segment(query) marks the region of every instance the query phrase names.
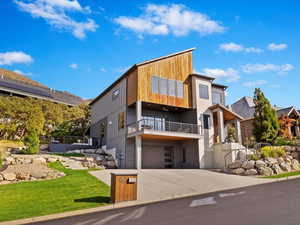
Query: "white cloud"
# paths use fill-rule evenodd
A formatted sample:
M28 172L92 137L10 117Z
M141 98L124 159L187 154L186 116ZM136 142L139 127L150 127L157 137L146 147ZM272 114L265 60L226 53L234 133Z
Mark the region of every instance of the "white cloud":
M251 81L243 83L243 86L248 87L255 87L263 85L267 83L267 81L263 80L259 80L255 81Z
M203 35L222 32L226 29L218 22L210 19L207 15L197 12L193 11L189 9L184 5L180 4L160 5L152 4L148 4L143 10L142 14L137 17L132 17L122 16L115 18L115 22L124 28L131 30L139 34L163 35L172 34L176 36L184 36L188 34L193 31Z
M33 60L31 56L21 51L14 51L12 52L5 52L1 53L0 51L0 65L10 65L14 64L19 63L27 64L33 62Z
M264 72L276 72L280 74L283 74L288 72L294 69L294 66L290 64L277 65L273 64L247 64L241 67L243 72L251 74L251 73Z
M14 70L13 72L23 75L28 76L32 76L32 73L30 72L24 72L20 70Z
M98 26L93 20L89 18L84 22L78 22L73 19L69 16L67 14L68 11L76 11L82 13L86 13L90 12L89 6L82 8L77 0L35 0L31 2L24 2L24 0L15 0L15 2L18 6L20 10L29 13L35 18L42 18L51 25L56 28L61 29L72 32L72 33L76 38L83 39L86 37L86 32L90 31L91 32L95 32Z
M243 45L237 44L233 42L229 42L231 43L226 43L220 44L219 49L222 50L232 52L238 52L255 53L259 53L263 51L262 49L254 47L244 47Z
M279 88L282 87L278 84L271 84L270 87L273 88Z
M272 51L278 51L283 50L287 48L287 44L283 43L279 44L271 43L268 45L268 49Z
M68 66L73 69L77 69L78 67L79 66L75 63L73 63Z
M215 68L213 69L209 68L205 68L204 70L203 68L203 73L209 76L211 76L217 79L223 80L227 82L235 82L239 80L240 79L239 72L236 70L232 68L222 69Z
M102 72L106 72L108 71L104 68L100 68L100 71Z

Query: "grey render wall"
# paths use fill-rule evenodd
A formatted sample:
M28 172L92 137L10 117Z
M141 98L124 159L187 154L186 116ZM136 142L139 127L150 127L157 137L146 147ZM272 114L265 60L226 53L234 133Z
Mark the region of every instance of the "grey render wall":
M126 117L126 111L127 105L126 98L127 100L126 91L126 79L121 80L114 88L92 105L91 120L91 136L96 138L99 131L99 126L97 126L98 122L102 120L103 118L107 118L107 132L106 145L108 149L116 148L117 160L121 169L125 166L125 157L126 125L122 130L118 128L118 123L119 113L125 112L125 119ZM112 93L119 88L119 96L113 100ZM125 120L125 126L126 122Z

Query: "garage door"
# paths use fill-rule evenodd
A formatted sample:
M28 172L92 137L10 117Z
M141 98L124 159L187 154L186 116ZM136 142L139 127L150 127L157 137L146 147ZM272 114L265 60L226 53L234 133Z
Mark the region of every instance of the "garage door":
M174 168L174 147L170 146L169 147L165 146L156 146L146 145L142 147L142 168L147 169L155 169L170 168Z
M142 147L142 168L147 169L160 169L165 167L164 164L164 147L160 146L152 146L148 145Z

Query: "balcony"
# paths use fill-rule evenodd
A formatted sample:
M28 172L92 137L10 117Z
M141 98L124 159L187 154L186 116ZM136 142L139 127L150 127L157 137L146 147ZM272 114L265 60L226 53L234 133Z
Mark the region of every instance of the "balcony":
M128 137L132 137L137 135L141 135L145 137L155 136L159 136L161 138L165 137L164 139L175 139L197 139L201 137L203 133L200 125L186 123L167 121L161 118L145 118L141 120L133 123L132 123L127 126L127 131Z

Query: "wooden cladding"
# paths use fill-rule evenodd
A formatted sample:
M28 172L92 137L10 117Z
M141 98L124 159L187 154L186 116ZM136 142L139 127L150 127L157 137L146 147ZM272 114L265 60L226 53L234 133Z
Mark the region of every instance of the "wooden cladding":
M190 108L192 103L191 100L191 85L189 85L188 76L193 73L192 64L192 52L186 52L181 54L159 60L142 65L138 66L136 71L132 72L127 78L128 96L128 105L130 105L138 100L144 102L153 103L172 106L186 108ZM152 76L156 76L170 80L175 80L183 83L183 98L179 98L175 96L164 95L152 92Z
M127 201L137 200L137 175L133 174L111 174L111 199L112 203Z

